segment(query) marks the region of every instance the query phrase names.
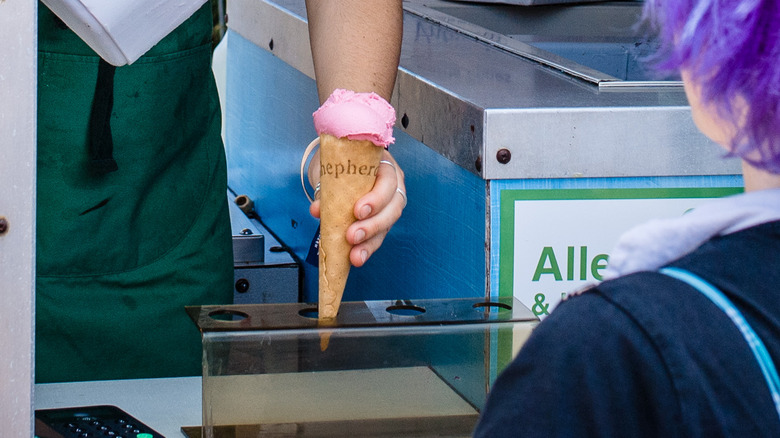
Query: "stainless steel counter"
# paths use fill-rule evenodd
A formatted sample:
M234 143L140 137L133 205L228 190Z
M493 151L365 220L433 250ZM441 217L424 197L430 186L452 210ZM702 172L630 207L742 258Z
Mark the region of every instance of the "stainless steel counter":
M634 27L641 8L641 2L611 2L571 5L524 6L464 3L435 0L406 0L403 48L397 84L392 101L398 113L397 127L465 169L485 179L507 179L713 175L737 174L738 163L721 160L721 151L695 129L680 82L656 80L645 75L635 57L646 54L653 43ZM233 0L228 4L231 29L312 78L304 0Z

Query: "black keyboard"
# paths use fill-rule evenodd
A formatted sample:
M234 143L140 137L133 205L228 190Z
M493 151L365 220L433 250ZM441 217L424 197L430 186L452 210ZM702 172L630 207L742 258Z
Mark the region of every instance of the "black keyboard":
M35 438L164 438L163 436L116 406L102 405L94 406L39 410L35 410Z

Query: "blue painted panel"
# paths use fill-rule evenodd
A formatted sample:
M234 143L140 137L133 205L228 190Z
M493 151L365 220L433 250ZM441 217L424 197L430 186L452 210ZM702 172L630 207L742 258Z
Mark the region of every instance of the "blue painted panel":
M486 270L486 183L417 141L396 129L396 143L390 150L405 171L409 203L402 218L393 228L380 249L363 268L353 268L346 288L344 300L466 297L485 296ZM226 119L226 143L230 187L234 192L251 196L264 224L301 259L305 259L318 223L308 212L308 202L300 187L299 167L304 148L315 136L311 115L319 105L314 81L234 32L230 34L227 51ZM314 302L317 296L317 268L304 262L304 300Z
M311 122L311 114L318 106L314 82L285 64L266 51L260 49L236 33L231 31L228 39L227 56L225 120L225 144L228 163L228 185L235 193L248 195L254 200L256 211L265 225L300 258L304 258L317 228L317 221L309 215L307 199L302 191L298 169L304 148L316 135ZM313 276L307 271L304 278Z

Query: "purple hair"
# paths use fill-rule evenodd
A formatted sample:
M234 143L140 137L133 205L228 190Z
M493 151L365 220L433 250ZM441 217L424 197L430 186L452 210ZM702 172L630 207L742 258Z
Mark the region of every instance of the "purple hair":
M644 16L658 29L661 49L654 60L655 67L661 71L686 69L701 88L701 96L703 103L718 109L718 116L725 120L732 121L739 127L732 141L732 154L740 157L757 167L780 174L780 0L645 0ZM749 104L746 113L743 106L736 104L741 101Z

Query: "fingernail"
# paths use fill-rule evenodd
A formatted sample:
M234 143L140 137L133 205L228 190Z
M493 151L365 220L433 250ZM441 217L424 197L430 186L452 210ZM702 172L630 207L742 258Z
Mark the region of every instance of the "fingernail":
M365 263L368 257L368 254L366 250L362 250L361 253L361 258L363 263Z
M372 209L370 205L366 205L360 209L360 218L358 219L364 219L370 215L372 211Z
M363 241L366 235L365 231L361 229L360 229L355 233L355 237L356 243L359 243Z

